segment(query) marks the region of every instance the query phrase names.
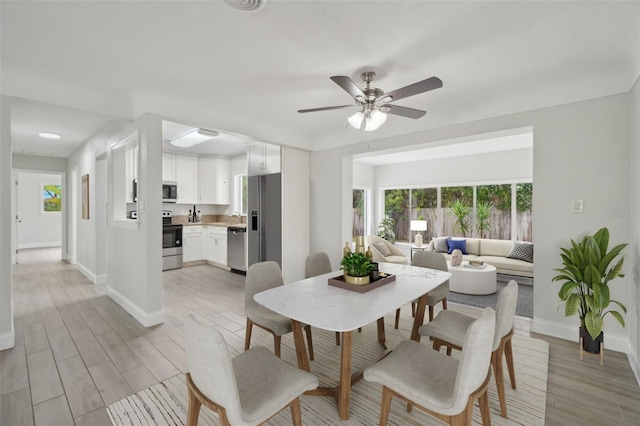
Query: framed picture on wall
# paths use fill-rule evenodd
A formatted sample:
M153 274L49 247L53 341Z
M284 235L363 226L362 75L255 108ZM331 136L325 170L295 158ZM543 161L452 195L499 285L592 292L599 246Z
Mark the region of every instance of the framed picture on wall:
M42 183L42 213L60 213L62 210L61 184Z
M89 204L89 173L82 176L82 219L90 219Z

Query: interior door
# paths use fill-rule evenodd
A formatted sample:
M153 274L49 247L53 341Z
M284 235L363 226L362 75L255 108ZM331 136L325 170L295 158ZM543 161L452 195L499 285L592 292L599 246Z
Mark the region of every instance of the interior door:
M18 240L20 221L18 209L18 180L16 171L12 169L12 198L11 207L12 211L11 216L13 218L12 235L12 240L11 261L13 265L19 263Z

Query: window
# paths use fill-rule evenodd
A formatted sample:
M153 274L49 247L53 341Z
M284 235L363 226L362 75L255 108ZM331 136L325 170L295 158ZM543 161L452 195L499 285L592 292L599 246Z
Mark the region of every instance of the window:
M365 234L365 191L362 189L353 189L353 215L352 236L360 236Z
M409 231L410 221L409 217L410 209L410 189L393 189L393 190L384 190L384 207L385 215L390 217L394 223L395 241L409 241Z
M247 188L248 178L246 174L242 175L234 175L234 211L239 213L241 215L247 215Z
M473 233L473 224L474 188L471 186L460 186L456 187L442 187L441 192L442 230L442 235L447 236L453 236L470 237Z
M516 187L516 225L517 223L516 236L517 240L524 241L532 241L532 183L520 183L515 185Z
M57 183L56 184L48 183L42 183L42 213L60 213L62 210L62 194L61 185Z
M410 190L411 204L411 220L427 220L427 231L419 231L423 233L424 241L430 241L432 237L436 236L437 224L437 203L438 199L437 188L419 188ZM415 230L410 236L415 236Z
M476 208L476 230L478 235L484 238L503 239L511 239L511 212L512 208L511 203L511 184L504 184L502 185L485 185L477 187ZM490 214L485 222L487 226L480 231L479 227L481 224L479 223L482 207L488 207Z

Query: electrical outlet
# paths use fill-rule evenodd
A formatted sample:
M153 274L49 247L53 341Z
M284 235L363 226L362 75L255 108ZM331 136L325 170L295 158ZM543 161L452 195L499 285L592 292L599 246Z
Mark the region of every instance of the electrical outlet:
M583 213L584 205L583 199L572 199L571 204L571 212L574 213Z

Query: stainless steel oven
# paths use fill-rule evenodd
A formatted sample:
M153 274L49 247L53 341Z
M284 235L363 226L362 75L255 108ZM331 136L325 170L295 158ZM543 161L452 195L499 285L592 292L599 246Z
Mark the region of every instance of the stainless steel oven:
M163 271L173 269L177 269L182 267L183 259L183 250L182 243L183 225L179 224L172 224L171 219L172 215L170 211L163 211L163 228L162 269Z

